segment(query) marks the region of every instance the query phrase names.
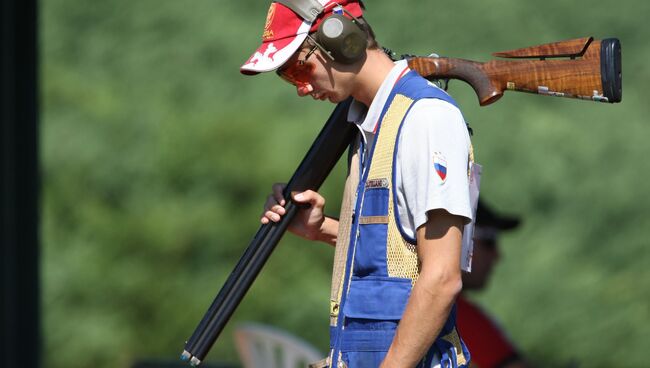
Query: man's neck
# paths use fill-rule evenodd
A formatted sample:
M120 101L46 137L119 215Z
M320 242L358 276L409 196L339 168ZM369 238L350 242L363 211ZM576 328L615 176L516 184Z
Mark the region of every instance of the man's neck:
M369 108L381 85L394 66L393 62L381 49L367 50L367 58L359 71L355 80L354 92L351 94L355 99L361 102Z

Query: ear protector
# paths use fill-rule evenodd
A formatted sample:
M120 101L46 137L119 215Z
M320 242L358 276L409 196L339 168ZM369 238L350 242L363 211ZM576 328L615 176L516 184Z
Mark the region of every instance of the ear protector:
M350 19L341 14L334 13L323 20L318 29L314 37L333 58L336 61L345 64L353 64L363 57L367 44L367 35L363 27L358 19Z
M343 64L352 64L362 59L368 42L365 25L362 21L346 11L343 7L335 3L336 7L331 15L328 16L322 21L313 37L321 49L325 52L334 60ZM304 19L312 22L326 9L316 0L275 0L291 9ZM346 13L351 19L342 14Z

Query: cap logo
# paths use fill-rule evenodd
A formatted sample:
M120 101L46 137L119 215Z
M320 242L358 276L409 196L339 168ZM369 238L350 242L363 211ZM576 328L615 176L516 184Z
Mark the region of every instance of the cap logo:
M273 2L270 7L268 11L265 25L264 30L262 37L263 41L266 41L274 37L274 33L271 27L275 13L276 8L276 4L277 3Z
M443 154L439 152L435 152L433 158L434 168L436 172L442 181L442 183L444 183L446 179L447 173L447 163L446 159Z

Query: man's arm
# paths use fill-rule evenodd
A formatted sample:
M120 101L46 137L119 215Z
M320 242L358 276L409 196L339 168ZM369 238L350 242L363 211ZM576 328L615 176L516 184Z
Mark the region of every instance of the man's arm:
M445 323L455 300L462 287L460 268L460 261L463 217L452 215L444 210L434 210L428 212L428 221L417 230L417 243L418 255L421 262L421 270L420 275L413 289L395 336L386 357L381 366L385 368L394 367L413 367L421 360L435 340Z

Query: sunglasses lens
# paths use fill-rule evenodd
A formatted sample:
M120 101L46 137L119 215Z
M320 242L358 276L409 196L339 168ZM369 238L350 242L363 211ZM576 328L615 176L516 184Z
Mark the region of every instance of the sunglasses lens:
M282 79L292 84L297 86L307 84L312 73L314 66L308 63L297 63L287 68L282 70L278 70L277 73Z

